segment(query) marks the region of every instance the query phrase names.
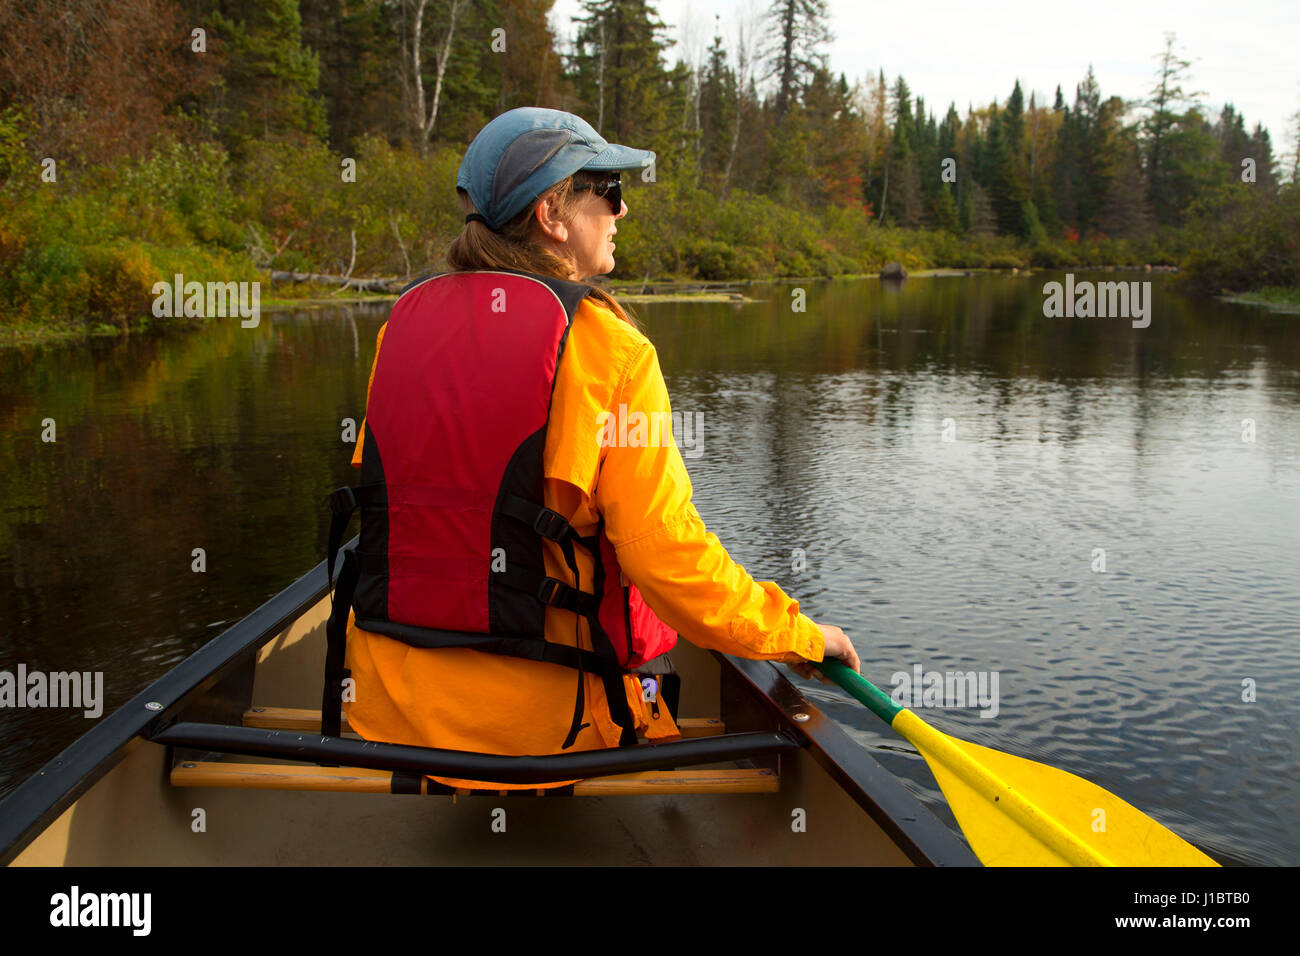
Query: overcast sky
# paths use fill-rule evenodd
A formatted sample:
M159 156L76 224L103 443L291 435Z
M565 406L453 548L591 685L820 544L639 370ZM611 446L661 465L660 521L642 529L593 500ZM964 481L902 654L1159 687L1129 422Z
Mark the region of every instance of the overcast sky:
M1146 98L1154 82L1155 56L1164 48L1164 33L1173 31L1184 58L1192 61L1190 91L1202 91L1213 120L1226 100L1245 116L1248 133L1258 121L1269 130L1277 158L1294 149L1292 116L1300 107L1300 0L1244 0L1236 3L1160 0L1001 0L993 6L967 0L926 0L922 3L873 3L862 0L828 0L834 39L829 51L832 71L845 74L850 83L883 69L890 83L901 74L939 120L953 101L964 118L968 102L980 107L995 98L1002 104L1019 77L1027 103L1032 90L1050 106L1058 83L1072 107L1075 87L1092 63L1103 97ZM723 40L731 48L737 22L748 9L762 14L771 0L660 0L656 8L679 47L668 52L672 63L682 48L687 59L699 59L712 41L716 14L720 14ZM575 29L570 17L581 10L578 0L556 0L551 19L563 41L571 41Z

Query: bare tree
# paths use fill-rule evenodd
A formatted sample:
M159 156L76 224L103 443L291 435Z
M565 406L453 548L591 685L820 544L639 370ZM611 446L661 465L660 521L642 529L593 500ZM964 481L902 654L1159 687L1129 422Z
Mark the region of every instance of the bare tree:
M413 98L413 116L420 149L425 150L435 128L447 64L449 60L457 19L467 0L450 0L448 23L439 54L436 59L434 86L431 97L427 95L422 67L422 49L425 15L429 0L403 0L403 17L410 25L409 45L406 52L409 92ZM426 102L431 100L426 110Z

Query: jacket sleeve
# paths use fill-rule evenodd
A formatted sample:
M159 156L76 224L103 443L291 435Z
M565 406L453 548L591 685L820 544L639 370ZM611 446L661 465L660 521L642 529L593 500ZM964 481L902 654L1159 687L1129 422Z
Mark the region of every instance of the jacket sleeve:
M823 659L824 638L816 624L774 582L758 582L730 556L717 537L707 531L691 500L692 488L679 448L668 436L670 403L655 349L646 341L633 355L619 383L611 413L616 419L625 407L628 424L626 442L605 442L593 499L625 575L638 587L647 603L663 621L696 646L748 658L793 662ZM663 440L656 444L652 424L657 412L663 425ZM638 411L646 416L644 432L635 431Z

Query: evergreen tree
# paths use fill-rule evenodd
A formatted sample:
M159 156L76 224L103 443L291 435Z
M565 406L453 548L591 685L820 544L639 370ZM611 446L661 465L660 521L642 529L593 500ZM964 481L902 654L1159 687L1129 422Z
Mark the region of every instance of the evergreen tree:
M1162 220L1159 207L1152 203L1158 224L1182 225L1196 197L1206 190L1212 189L1225 181L1225 169L1220 154L1220 144L1215 138L1212 125L1194 107L1175 118L1162 141L1161 190L1152 194L1162 196L1168 205ZM1238 161L1232 179L1238 182L1241 168Z
M1090 66L1086 78L1077 86L1073 122L1071 148L1076 159L1071 183L1077 227L1081 234L1091 234L1097 230L1101 212L1118 162L1118 140L1120 121L1124 111L1123 101L1115 96L1103 102L1093 70Z
M768 41L764 53L770 67L764 78L777 77L774 116L778 122L798 103L802 91L811 80L815 70L826 68L826 54L824 48L832 41L826 0L774 0L768 12Z
M727 59L721 36L715 32L713 43L709 50L700 83L700 120L701 130L700 167L707 180L721 182L729 161L733 128L740 108L737 77Z
M866 201L877 221L882 217L885 194L887 154L890 137L889 124L888 85L882 69L877 76L868 78L866 87L859 95L864 125L864 154L862 164Z
M982 115L975 112L972 106L968 105L967 116L958 133L957 142L957 201L959 212L959 226L963 232L970 232L974 212L973 187L979 180L984 163L983 154L984 135L981 131Z
M221 76L211 110L218 133L229 147L236 150L245 142L298 135L323 138L327 132L324 105L318 94L320 64L316 55L302 44L302 25L296 0L229 0L208 4L202 21L208 23L221 57Z
M1261 124L1257 123L1252 133L1247 148L1247 155L1255 159L1257 183L1268 196L1275 196L1278 190L1279 178L1269 133Z
M1142 238L1150 234L1153 224L1144 169L1135 129L1124 130L1119 143L1119 157L1114 176L1110 181L1099 219L1099 228L1105 234L1112 237Z
M992 159L989 182L989 192L1000 232L1028 239L1037 221L1036 213L1032 208L1031 192L1024 159L1025 139L1024 106L1023 95L1018 80L997 123L991 125L989 146Z
M811 134L807 140L807 165L802 175L804 201L810 209L819 209L829 205L859 207L862 203L863 182L859 170L858 159L865 147L860 117L855 112L849 87L844 76L833 78L826 70L817 69L805 93L804 121Z
M990 236L996 233L996 218L990 201L983 187L978 183L973 183L971 187L970 200L970 210L966 220L968 224L966 228L969 233L976 236Z
M891 99L894 127L886 161L886 182L892 182L892 193L888 198L888 211L882 211L882 217L888 221L907 228L915 228L923 223L923 199L921 191L921 175L913 145L917 135L915 127L910 89L901 75L896 81ZM882 208L887 204L882 197Z
M643 0L583 0L584 15L573 19L581 25L575 40L577 51L573 59L573 82L582 106L580 111L605 138L612 142L645 142L658 145L661 166L671 162L670 149L679 140L674 134L682 118L672 105L680 105L681 92L671 90L669 77L660 55L670 42L660 35L666 29L653 5Z
M317 54L320 65L320 89L324 103L330 145L337 149L349 152L361 136L370 133L396 137L404 132L398 120L402 113L401 93L392 81L393 41L389 12L383 0L301 0L302 42Z
M939 195L931 218L935 227L955 233L961 230L961 223L956 203L954 199L952 183L940 182Z
M1081 178L1076 144L1078 139L1077 122L1070 107L1063 107L1060 114L1062 121L1058 131L1055 146L1056 161L1052 176L1052 191L1053 203L1063 228L1077 235L1079 229L1078 186Z
M1174 51L1175 35L1168 32L1164 51L1156 57L1159 62L1156 81L1147 104L1151 109L1151 113L1142 124L1146 157L1147 176L1152 208L1158 222L1162 224L1173 223L1178 217L1178 201L1172 181L1180 175L1167 160L1168 139L1177 133L1178 118L1184 107L1192 103L1200 93L1185 93L1181 85L1189 76L1190 62L1181 58Z
M491 20L484 19L483 26L502 29L506 49L503 53L495 51L486 39L492 36L491 28L479 37L479 47L495 67L497 94L494 115L514 108L529 106L563 109L565 97L570 94L563 79L563 63L556 51L556 38L550 27L547 18L555 0L498 0L499 18Z

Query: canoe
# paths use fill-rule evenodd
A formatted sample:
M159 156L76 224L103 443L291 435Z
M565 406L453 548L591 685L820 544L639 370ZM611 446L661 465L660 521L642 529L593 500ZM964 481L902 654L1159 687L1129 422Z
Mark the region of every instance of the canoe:
M323 562L97 724L0 803L0 861L7 865L561 865L565 864L977 866L968 846L770 663L736 659L680 642L671 657L681 678L682 741L557 756L502 757L360 741L355 735L321 736L320 719L330 582ZM437 772L462 779L528 782L582 779L561 790L448 791L423 775Z

